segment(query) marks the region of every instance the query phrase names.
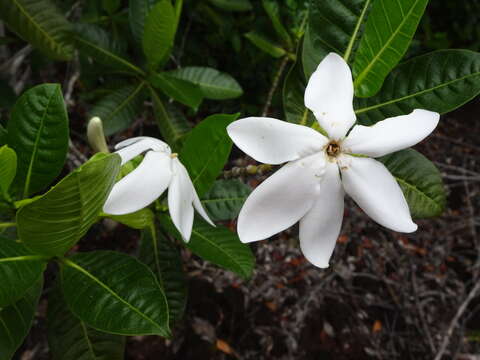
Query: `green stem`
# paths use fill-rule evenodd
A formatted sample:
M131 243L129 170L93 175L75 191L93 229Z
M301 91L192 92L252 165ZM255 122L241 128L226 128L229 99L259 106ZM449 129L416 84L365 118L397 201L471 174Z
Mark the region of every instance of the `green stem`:
M43 260L47 261L50 260L50 257L41 255L32 255L30 256L23 256L7 258L0 259L0 263L7 262L30 261L34 261Z

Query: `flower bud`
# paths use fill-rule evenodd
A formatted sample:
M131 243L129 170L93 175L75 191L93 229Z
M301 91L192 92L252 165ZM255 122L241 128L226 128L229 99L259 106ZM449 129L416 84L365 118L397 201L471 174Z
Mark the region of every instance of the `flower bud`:
M94 117L90 119L87 128L87 135L88 141L90 145L95 152L99 152L110 153L106 142L101 119L98 117Z

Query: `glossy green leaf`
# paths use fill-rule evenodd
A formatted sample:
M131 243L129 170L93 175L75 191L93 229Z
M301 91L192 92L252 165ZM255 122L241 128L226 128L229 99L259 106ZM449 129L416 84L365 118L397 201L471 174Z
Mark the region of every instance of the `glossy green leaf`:
M150 88L150 92L152 97L154 108L155 118L160 132L167 143L174 149L176 149L178 144L185 134L190 130L190 126L183 114L178 110L169 104L165 104L161 97L155 89Z
M160 65L167 59L171 51L174 41L177 23L175 10L170 0L161 0L155 4L146 17L143 39L143 49L146 57L152 68L156 69Z
M68 149L69 133L68 117L60 85L55 84L42 84L34 87L25 92L15 104L7 127L8 133L8 144L17 154L18 159L17 174L15 183L18 188L23 188L24 197L41 190L51 183L59 174L63 167Z
M311 0L309 13L308 28L305 35L302 57L305 75L309 78L323 58L330 52L334 52L344 57L347 62L349 62L358 44L364 25L366 19L374 0Z
M42 256L34 255L22 245L11 240L0 238L0 277L1 281L0 294L0 309L15 302L23 296L38 280L44 271L46 263L46 259Z
M170 316L170 322L171 328L182 317L186 307L188 287L186 276L183 270L182 260L179 251L176 246L157 229L156 229L154 223L150 228L146 229L142 232L142 238L140 244L140 250L139 257L141 261L148 265L157 278L166 295Z
M211 188L201 199L202 204L207 211L212 221L217 221L230 220L236 218L240 210L251 191L251 188L235 178L234 180L216 180Z
M112 39L107 32L100 27L92 24L75 24L75 42L77 47L81 50L81 54L89 56L99 63L117 70L124 72L136 74L141 76L145 73L139 68L126 59L126 55L124 50L124 46L117 41Z
M138 44L142 44L145 25L145 20L148 14L158 0L129 0L129 17L130 27L132 32L135 39Z
M292 41L290 36L288 32L282 22L280 14L280 8L279 4L277 0L262 0L262 4L270 19L275 30L279 36L288 46L292 46Z
M73 314L88 325L101 331L122 335L153 335L170 336L168 307L165 295L154 275L147 266L131 256L111 251L98 251L87 253L79 253L64 261L61 270L62 287L64 298Z
M250 0L209 0L210 2L211 3L221 9L229 11L236 11L240 12L245 11L249 11L253 8L251 3Z
M204 97L208 99L219 100L230 99L238 97L242 95L243 91L241 87L235 79L229 75L212 68L204 67L197 67L194 66L190 67L185 67L169 72L171 75L184 80L189 81L199 86Z
M292 66L285 79L283 90L283 102L286 120L293 123L310 126L315 122L315 118L313 114L309 109L305 107L304 100L304 95L306 87L306 81L302 70L302 66L299 58L297 58L297 62Z
M8 196L8 191L13 180L15 178L17 166L17 157L15 151L5 145L0 148L0 191L6 199Z
M201 197L205 192L209 190L227 162L232 146L232 142L226 131L226 127L232 122L237 119L239 114L230 115L221 114L209 116L194 128L186 139L179 156L180 160L187 169L198 194Z
M4 360L8 360L12 358L17 350L22 344L29 332L32 325L43 286L43 278L39 278L28 290L23 297L14 304L10 306L0 309L0 359Z
M384 164L396 179L400 185L407 201L413 218L425 218L439 216L444 211L446 202L446 195L440 172L428 159L413 149L407 149L383 157L378 159Z
M249 278L252 274L254 266L255 260L251 250L248 245L241 243L237 234L222 226L213 227L205 222L199 220L194 223L191 237L189 243L184 243L193 253L210 262L233 272L244 278ZM165 229L179 241L183 241L181 236L178 232L168 216L161 216L160 221L163 229Z
M375 0L366 24L365 30L357 50L352 70L356 96L367 97L375 95L381 88L384 80L388 74L399 62L407 50L427 5L429 0Z
M2 0L0 3L0 16L5 22L7 26L25 40L45 53L54 59L65 60L71 59L73 55L73 48L69 38L69 34L71 27L68 21L60 12L52 1L48 0Z
M172 76L168 73L157 73L150 77L150 81L152 85L163 92L167 96L181 103L190 107L195 110L197 110L203 99L203 94L199 87L191 82Z
M154 214L149 208L145 208L130 214L120 215L102 214L102 218L103 217L109 218L125 225L132 228L141 230L150 227L154 224Z
M105 135L108 136L112 135L129 127L138 115L139 109L142 103L142 91L145 87L145 82L141 82L135 85L130 85L119 88L99 100L89 112L89 117L99 116L102 119Z
M75 317L69 309L64 299L60 285L53 288L48 299L48 311L47 315L48 325L48 343L53 360L124 360L125 337L111 334L103 333L87 326L84 322Z
M119 155L98 153L91 159L66 177L44 195L24 206L17 213L17 227L20 238L28 247L41 254L61 256L83 237L90 227L96 222L103 205L115 182L116 177L119 171L121 161Z
M261 35L253 31L250 32L243 35L257 47L261 50L265 52L275 58L280 58L286 55L287 53L283 48L273 43Z
M444 113L450 112L469 101L480 93L480 53L464 50L441 50L412 59L398 66L386 79L382 89L376 96L366 99L356 99L355 104L356 113L360 122L367 125L372 124L389 117L407 114L418 108Z

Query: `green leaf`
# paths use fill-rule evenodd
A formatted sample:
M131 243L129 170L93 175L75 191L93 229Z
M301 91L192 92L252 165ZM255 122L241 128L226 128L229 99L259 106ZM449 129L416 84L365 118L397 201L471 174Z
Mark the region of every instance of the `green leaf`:
M323 58L330 52L334 52L344 57L348 63L352 55L356 48L368 14L374 0L311 0L310 5L308 27L305 36L302 56L305 75L309 78Z
M280 8L277 0L262 0L262 4L270 19L275 30L281 39L286 43L289 48L292 44L292 40L288 32L282 23L280 13Z
M19 99L12 110L11 117L7 127L8 133L8 145L17 152L18 162L16 181L16 186L25 188L23 192L24 197L41 190L51 183L59 174L63 167L68 149L69 133L68 117L60 86L56 84L42 84L34 87L25 92Z
M186 140L179 156L180 160L187 169L198 194L201 197L205 192L209 190L227 162L232 147L232 143L226 131L226 127L232 122L237 119L239 114L229 115L220 114L213 115L205 119L192 130Z
M120 131L127 129L136 118L142 103L142 91L145 87L145 82L141 82L135 85L130 85L119 88L99 100L89 112L89 118L96 116L101 118L106 136L112 135Z
M433 163L416 151L412 149L407 149L377 159L384 164L396 179L400 185L407 201L413 218L425 218L439 216L444 211L446 202L446 195L440 173Z
M120 71L135 74L142 76L146 74L143 71L125 58L124 46L117 41L111 39L108 33L100 27L92 24L75 24L75 42L77 47L81 50L81 54L90 56L99 63Z
M175 149L182 138L190 129L190 125L182 114L175 108L169 104L165 105L157 91L150 87L150 90L154 107L155 118L160 132L167 143L174 149Z
M235 79L229 75L212 68L206 67L199 67L191 66L168 72L173 76L188 81L199 86L205 98L209 99L218 100L230 99L238 97L242 95L243 91L241 87Z
M109 218L125 225L132 228L141 230L150 227L154 224L154 214L149 208L145 208L130 214L120 215L102 214L102 218L103 217Z
M228 220L236 218L247 197L251 192L251 188L240 181L235 179L236 180L219 180L215 181L211 189L203 196L201 201L203 206L205 207L212 221L219 221Z
M0 278L2 282L0 289L0 309L15 302L25 295L25 294L38 280L42 274L45 268L46 262L45 258L41 256L33 255L22 245L11 240L0 238Z
M64 299L60 286L56 285L49 295L48 302L48 311L47 315L48 323L48 343L53 360L96 360L100 359L117 360L124 360L125 337L100 332L87 326L84 322L75 317L69 309Z
M5 145L0 148L0 190L3 194L4 198L9 198L8 191L12 182L15 177L17 168L17 157L15 151Z
M110 154L98 153L86 163L67 176L43 196L24 206L17 213L17 224L19 237L29 248L41 254L62 256L66 252L81 238L96 221L104 203L113 186L120 167L120 157L116 154Z
M269 40L253 31L250 32L243 35L249 40L256 46L261 50L265 52L275 58L280 58L286 55L287 53L283 48L273 43Z
M170 0L160 0L151 10L146 17L143 40L143 47L144 53L151 67L155 69L167 59L171 51L174 41L177 23L175 10Z
M30 287L26 294L13 305L0 309L0 359L4 359L7 360L12 358L17 350L22 344L28 334L34 319L37 306L43 287L43 278L39 278L34 285Z
M62 286L64 298L73 314L88 325L101 331L122 335L160 335L166 337L170 336L168 307L165 295L154 275L147 266L131 256L111 251L98 251L87 253L78 253L68 259L64 259L61 271Z
M119 9L121 5L121 0L102 0L102 6L104 10L110 14L112 14L119 10Z
M313 113L309 109L305 107L304 100L304 95L306 87L306 83L302 69L300 58L297 56L297 62L292 66L285 79L283 90L283 102L286 120L293 123L310 126L316 122Z
M388 74L399 62L407 50L427 5L429 0L376 0L365 26L365 31L357 50L352 70L354 79L355 92L357 97L367 97L375 95L381 88L384 80Z
M187 280L183 268L182 260L179 251L175 245L168 239L152 224L151 228L145 229L142 233L142 238L140 244L140 250L139 257L141 261L148 265L157 278L166 295L170 317L170 324L171 328L182 317L186 307L188 287Z
M190 107L196 111L200 105L203 99L203 95L199 87L191 82L172 76L168 73L157 73L150 77L150 81L152 85L163 92L167 96L181 103Z
M73 49L69 36L71 28L69 23L50 0L10 0L6 1L0 1L0 13L7 26L22 38L54 59L65 60L71 59L73 55Z
M221 9L229 11L236 11L240 12L245 11L249 11L253 8L251 3L250 0L209 0L210 2L211 3Z
M248 245L241 243L237 234L232 232L225 227L221 226L213 227L205 222L201 221L195 221L192 231L191 237L189 243L184 243L193 253L210 262L233 272L244 278L248 278L252 275L255 259ZM168 216L161 216L160 220L162 227L168 230L178 241L182 241L182 237L178 232Z
M465 50L441 50L412 59L398 66L386 79L382 89L376 96L366 99L355 99L355 106L356 112L360 122L364 124L373 124L388 117L403 115L407 114L418 108L425 109L441 113L447 113L461 106L472 99L480 93L480 53Z
M138 44L142 43L143 39L145 24L145 20L148 14L158 0L129 0L129 17L130 27L133 34L134 38Z

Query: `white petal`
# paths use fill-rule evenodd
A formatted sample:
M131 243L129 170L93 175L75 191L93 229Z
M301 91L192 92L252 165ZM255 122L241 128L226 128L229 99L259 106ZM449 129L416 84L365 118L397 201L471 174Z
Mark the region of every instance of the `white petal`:
M373 220L382 225L395 231L408 233L416 231L417 225L412 221L408 205L401 189L397 182L384 165L376 160L369 158L362 158L345 155L341 160L342 181L345 190L355 201Z
M190 239L193 223L194 216L193 201L193 186L186 170L176 157L172 162L172 168L173 174L171 183L169 187L168 199L169 211L173 222L181 234L184 241L188 242Z
M288 163L257 187L249 196L241 209L238 220L238 233L241 241L245 243L265 239L291 226L303 217L312 206L319 192L321 179L324 173L325 159L324 154L316 154Z
M413 146L428 136L436 127L439 121L440 115L434 112L418 109L407 115L394 117L381 121L370 127L358 125L354 127L343 143L344 150L350 153L361 154L373 157L378 157L400 150Z
M202 205L197 193L196 192L192 183L193 193L193 205L195 209L205 221L206 221L211 225L215 227L216 226L209 217Z
M159 152L149 151L145 155L143 160L138 167L115 184L103 208L104 213L116 215L128 214L139 210L147 206L157 199L165 190L168 186L172 177L171 168L171 159L168 155Z
M327 166L325 174L321 184L320 193L316 200L314 205L300 221L300 245L303 253L308 260L317 267L326 268L329 266L329 261L335 247L338 236L340 232L344 210L344 191L341 183L338 166L334 163L327 162Z
M321 150L328 140L318 132L308 127L290 123L272 118L260 117L250 117L235 121L227 127L227 132L235 144L244 152L259 162L270 164L279 164L295 160Z
M115 152L120 155L122 159L122 165L129 161L138 155L148 150L153 150L167 154L171 154L171 150L169 146L162 141L155 138L149 137L137 137L133 138L130 138L119 143L114 147L119 151Z
M349 67L342 57L334 53L331 53L324 58L310 78L305 93L305 106L313 112L320 125L328 134L330 138L338 140L344 137L356 120L355 113L353 109L353 100L354 90L351 72Z

